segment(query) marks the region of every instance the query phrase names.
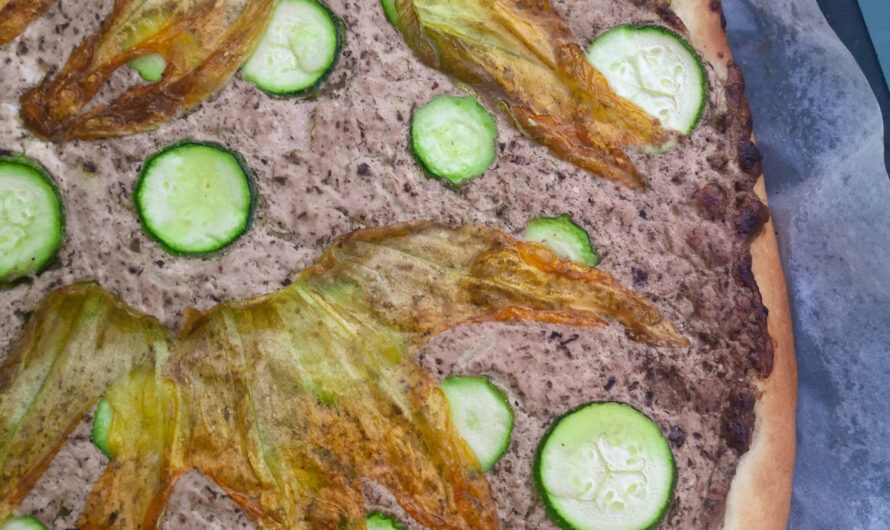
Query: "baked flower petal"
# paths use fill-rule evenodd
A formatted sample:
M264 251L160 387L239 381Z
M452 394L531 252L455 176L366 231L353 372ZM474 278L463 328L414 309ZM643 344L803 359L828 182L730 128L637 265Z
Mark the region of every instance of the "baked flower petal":
M0 0L0 46L9 43L22 32L23 32L32 21L37 18L57 0Z
M117 0L111 13L98 32L84 39L58 73L21 97L21 116L26 126L39 137L56 141L116 137L151 130L164 122L193 108L225 84L251 52L262 33L274 5L274 0L205 0L183 1L153 0ZM168 64L160 81L134 86L111 102L90 108L89 103L115 70L130 60L152 54L160 54Z
M387 489L416 521L434 528L498 528L497 510L477 460L452 423L444 395L413 359L418 348L436 334L461 324L484 321L534 320L573 325L603 325L614 318L636 339L659 345L684 345L686 340L649 304L617 283L606 272L560 261L544 247L518 242L496 230L476 225L454 229L419 222L357 232L341 239L287 288L255 299L221 304L206 312L188 311L183 331L174 338L154 319L137 313L95 284L76 284L51 293L32 317L0 373L0 520L10 513L25 496L69 434L103 393L114 412L106 441L113 458L94 487L77 525L82 528L153 528L178 477L194 467L213 479L263 528L359 528L365 515L361 478L373 479Z

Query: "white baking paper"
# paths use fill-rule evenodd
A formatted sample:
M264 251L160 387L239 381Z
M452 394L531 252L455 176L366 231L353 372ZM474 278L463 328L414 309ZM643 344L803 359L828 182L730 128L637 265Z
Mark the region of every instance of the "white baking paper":
M764 157L764 173L792 303L800 383L796 464L790 529L890 528L890 183L883 162L883 131L880 110L865 78L852 57L827 24L814 0L723 0L733 54L744 71L757 140Z

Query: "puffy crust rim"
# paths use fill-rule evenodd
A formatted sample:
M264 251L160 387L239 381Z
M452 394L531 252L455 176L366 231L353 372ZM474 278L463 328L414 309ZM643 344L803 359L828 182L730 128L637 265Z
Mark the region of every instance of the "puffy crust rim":
M752 270L761 293L763 304L769 310L767 324L774 348L773 370L767 379L760 381L758 398L755 408L755 427L750 448L741 458L727 496L724 529L730 530L756 528L765 530L786 528L791 498L791 487L795 454L795 420L797 393L797 372L790 311L786 286L773 225L770 220L751 244ZM671 0L670 7L684 22L694 46L715 69L715 74L725 80L732 57L724 27L722 7L719 0ZM767 202L762 174L755 185L755 191L762 201Z

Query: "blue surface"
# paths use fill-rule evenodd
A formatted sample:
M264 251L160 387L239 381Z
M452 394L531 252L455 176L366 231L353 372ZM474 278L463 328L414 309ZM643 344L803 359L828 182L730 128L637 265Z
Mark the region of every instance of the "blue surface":
M723 0L732 55L743 69L758 144L764 155L764 173L791 300L799 374L799 395L797 421L797 453L789 528L796 530L890 530L890 185L883 163L883 128L879 107L866 79L853 58L827 24L814 0ZM890 9L890 0L875 0L875 4Z
M890 0L859 0L859 4L873 44L877 53L880 64L883 71L885 80L890 79Z

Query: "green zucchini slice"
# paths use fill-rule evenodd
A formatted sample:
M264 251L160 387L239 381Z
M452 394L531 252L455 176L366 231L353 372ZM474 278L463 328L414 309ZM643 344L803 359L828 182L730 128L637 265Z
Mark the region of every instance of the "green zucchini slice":
M32 516L19 516L17 517L12 517L8 519L0 526L0 530L46 530L46 528L39 520Z
M561 214L556 217L538 217L529 221L526 226L525 239L528 241L541 243L552 251L561 259L566 259L592 267L599 263L600 259L590 239L589 235L583 228L576 224L568 214Z
M452 376L444 380L440 385L448 401L452 419L462 437L474 452L483 471L491 469L504 453L509 445L514 419L508 398L504 391L495 386L485 376Z
M653 528L660 522L670 508L676 477L674 460L667 442L657 425L649 418L629 405L611 402L594 402L582 406L562 416L549 429L538 446L533 467L535 484L551 518L562 528L572 530L637 530Z
M329 8L314 0L280 0L274 11L268 26L253 54L242 67L242 76L270 95L284 97L299 95L316 88L334 68L342 46L344 31L343 23Z
M455 186L483 174L495 161L497 130L495 119L472 96L456 97L442 94L435 97L414 113L411 126L411 143L414 154L429 175L446 180Z
M22 156L0 156L0 287L10 286L26 276L40 272L48 265L59 250L65 232L65 222L60 195L54 181L40 164Z
M378 511L374 511L366 517L366 526L367 530L405 530L405 528L398 520L393 517Z
M643 26L619 25L600 35L589 47L587 57L591 64L605 76L611 88L619 95L637 104L651 115L659 119L662 126L688 135L696 126L701 116L707 96L707 83L704 69L698 56L688 42L675 32L660 26Z
M252 174L241 156L216 143L199 143L185 140L150 156L144 165L136 184L134 195L135 206L145 231L169 252L177 255L196 256L219 250L233 242L248 230L251 224L256 201L256 194Z

